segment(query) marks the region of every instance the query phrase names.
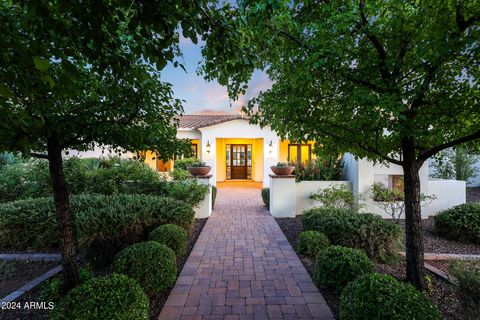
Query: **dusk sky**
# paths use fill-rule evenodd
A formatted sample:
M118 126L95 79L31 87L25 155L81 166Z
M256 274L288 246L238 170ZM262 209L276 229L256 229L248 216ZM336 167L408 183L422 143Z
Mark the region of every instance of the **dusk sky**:
M260 71L255 72L249 84L249 89L246 95L242 97L237 101L231 101L228 97L226 88L219 85L216 81L212 82L208 82L195 73L202 58L201 53L201 41L196 46L190 39L180 38L180 45L183 55L184 65L187 71L186 73L181 67L174 68L173 64L169 64L162 72L162 81L164 81L172 83L175 97L185 100L184 105L185 113L187 114L204 110L209 110L227 112L236 112L260 91L270 88L270 82L266 74Z

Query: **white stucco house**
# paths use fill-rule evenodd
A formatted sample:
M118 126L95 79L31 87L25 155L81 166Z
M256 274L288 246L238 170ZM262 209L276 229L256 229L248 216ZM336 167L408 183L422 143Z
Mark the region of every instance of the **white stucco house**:
M403 170L400 166L375 164L365 159L358 159L350 153L343 154L343 181L309 181L295 182L295 179L274 179L270 167L280 162L303 162L316 158L312 153L314 141L309 141L300 143L283 140L269 128L250 124L247 117L237 114L200 113L180 117L177 133L179 139L191 139L195 156L212 167L210 184L215 185L219 182L233 180L261 182L264 187L270 187L271 199L271 213L277 216L293 216L312 206L318 205L308 198L310 194L333 184L350 184L355 193L364 195L363 210L388 217L375 203L371 196L371 186L378 181L389 188L403 188ZM435 195L437 199L422 209L422 217L426 218L443 209L465 202L465 181L429 179L428 165L424 165L420 171L422 194ZM146 162L157 171L175 170L174 160L165 163L147 152Z

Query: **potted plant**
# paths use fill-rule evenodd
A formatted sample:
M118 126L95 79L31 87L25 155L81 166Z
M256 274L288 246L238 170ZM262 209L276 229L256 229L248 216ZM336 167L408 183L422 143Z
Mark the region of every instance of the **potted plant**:
M271 166L271 170L272 170L274 174L279 175L291 175L293 172L295 168L293 165L286 163L282 162L278 162L276 166Z
M211 168L210 166L207 166L205 162L201 161L195 161L188 166L187 169L193 176L204 176L208 174L210 172Z

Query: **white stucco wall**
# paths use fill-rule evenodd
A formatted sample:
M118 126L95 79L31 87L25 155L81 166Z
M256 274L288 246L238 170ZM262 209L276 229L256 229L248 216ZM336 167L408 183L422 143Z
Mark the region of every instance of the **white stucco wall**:
M380 164L376 164L366 159L357 159L358 179L358 184L357 186L358 194L363 196L364 199L359 202L363 205L362 212L369 212L378 214L385 218L392 218L375 204L372 195L371 188L375 181L375 175L403 175L403 167L393 164L388 165ZM424 164L421 168L419 173L421 184L421 192L428 195L428 164ZM422 213L422 218L427 218L427 215Z
M422 217L427 216L433 215L440 211L466 202L466 185L465 181L454 180L436 179L428 179L428 194L433 195L437 198L422 209Z
M192 140L194 139L198 139L200 140L202 136L200 131L196 130L184 129L178 129L177 132L176 137L179 139L188 139Z
M118 156L126 159L135 157L133 153L124 151L120 153L116 152L113 152L107 148L104 149L97 145L91 150L83 151L74 150L70 149L63 152L63 157L66 158L76 157L83 158L105 158L116 157Z
M217 161L217 138L240 139L258 139L263 138L263 141L259 142L255 141L255 147L260 143L263 143L263 157L254 159L257 170L263 170L262 176L263 186L267 187L269 183L270 166L276 165L279 157L279 137L269 127L261 128L257 125L250 125L247 120L238 119L198 129L201 134L201 159L213 168L211 172L213 178L211 183L216 184L217 178L224 176L219 173L216 165ZM274 148L270 154L268 146L271 140ZM210 153L208 153L205 147L208 141L210 145ZM260 179L256 171L254 179ZM259 163L260 159L262 163Z
M351 187L352 183L348 181L303 181L295 183L296 205L295 214L299 215L303 213L303 211L314 207L321 207L322 205L319 201L313 200L309 198L312 193L317 193L323 189L331 187L335 185L347 185Z

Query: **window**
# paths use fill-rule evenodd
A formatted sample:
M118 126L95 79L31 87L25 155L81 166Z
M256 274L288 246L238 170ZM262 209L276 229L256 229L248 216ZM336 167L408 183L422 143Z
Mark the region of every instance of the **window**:
M374 201L388 201L384 198L392 199L390 198L394 196L396 201L403 201L404 183L404 179L403 175L374 175L374 185L380 185L381 188L376 191L374 186ZM380 190L390 191L386 195Z
M192 154L193 152L192 156L193 158L198 159L198 144L192 144Z
M289 144L288 149L288 162L293 163L306 163L310 161L311 159L311 145L309 144Z

